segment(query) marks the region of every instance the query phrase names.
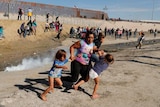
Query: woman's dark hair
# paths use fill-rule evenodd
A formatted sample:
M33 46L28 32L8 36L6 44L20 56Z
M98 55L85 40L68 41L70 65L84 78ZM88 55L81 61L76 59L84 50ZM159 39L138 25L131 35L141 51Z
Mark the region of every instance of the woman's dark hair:
M85 39L87 39L91 33L92 35L93 33L94 32L88 31L86 33Z
M60 59L62 57L66 58L66 51L62 49L61 49L59 50L58 50L55 56L55 59Z

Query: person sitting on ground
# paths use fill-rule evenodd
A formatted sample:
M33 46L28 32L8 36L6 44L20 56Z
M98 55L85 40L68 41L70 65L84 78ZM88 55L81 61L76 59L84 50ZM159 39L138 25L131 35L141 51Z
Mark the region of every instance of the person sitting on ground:
M25 26L25 22L23 22L20 27L20 32L18 28L18 32L21 38L21 36L25 37L26 36L26 32L25 29L26 31Z
M102 72L108 68L108 66L114 62L114 59L112 55L110 54L106 54L103 50L99 50L101 51L98 51L99 57L99 62L98 60L90 70L89 73L89 78L94 79L95 84L94 87L91 98L94 99L99 97L99 94L98 96L97 91L99 86L99 82L100 82L99 76ZM82 80L80 81L72 87L75 88L73 89L77 90L79 86L83 84L85 82Z
M55 29L55 24L53 20L50 24L49 22L50 29Z
M60 78L62 74L62 70L64 69L68 69L67 66L64 66L64 63L65 65L68 61L68 59L66 59L66 51L62 49L58 50L55 56L55 59L53 65L48 74L49 83L49 87L42 93L40 97L41 97L42 100L47 101L47 100L46 96L48 92L52 91L53 93L54 89L54 86L56 87L57 86L61 88L63 84ZM54 84L54 79L56 83L55 86Z

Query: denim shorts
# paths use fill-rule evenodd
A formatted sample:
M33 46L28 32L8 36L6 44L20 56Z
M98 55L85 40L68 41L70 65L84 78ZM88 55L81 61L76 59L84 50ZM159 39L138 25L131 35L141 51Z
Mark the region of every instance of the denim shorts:
M49 71L49 74L47 74L51 77L56 78L60 78L62 75L62 69L56 69Z

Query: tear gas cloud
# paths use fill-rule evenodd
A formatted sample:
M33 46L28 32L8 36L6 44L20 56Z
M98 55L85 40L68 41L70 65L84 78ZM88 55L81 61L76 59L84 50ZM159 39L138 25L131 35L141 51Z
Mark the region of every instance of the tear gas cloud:
M60 49L64 49L67 53L67 59L69 56L69 51L68 47L61 46L59 47L55 48L57 49L52 49L51 52L46 54L42 56L38 56L35 58L30 57L32 58L24 58L21 63L15 66L10 66L5 68L5 71L9 72L12 71L19 71L31 69L42 66L52 63L53 63L53 60L56 52ZM34 54L36 54L35 52Z

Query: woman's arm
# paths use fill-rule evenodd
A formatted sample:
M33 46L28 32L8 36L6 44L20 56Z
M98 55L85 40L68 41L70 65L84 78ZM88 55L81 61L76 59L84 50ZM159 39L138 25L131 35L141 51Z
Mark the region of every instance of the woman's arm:
M93 49L94 52L98 52L99 48L98 50L97 46L94 46Z
M98 53L99 56L104 56L106 54L103 50L99 50Z
M75 54L74 56L75 49L77 49L81 47L80 41L75 42L72 46L71 44L70 51L70 59L73 61L75 58Z

